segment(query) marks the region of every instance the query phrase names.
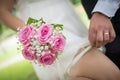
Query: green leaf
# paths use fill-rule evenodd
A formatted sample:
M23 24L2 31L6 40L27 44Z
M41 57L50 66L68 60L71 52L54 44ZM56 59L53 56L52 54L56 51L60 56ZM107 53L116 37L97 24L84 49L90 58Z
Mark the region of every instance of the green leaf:
M42 23L40 24L44 24L47 23L43 20L42 16L39 21Z
M31 25L30 24L38 22L39 20L29 17L27 23L27 25Z
M53 25L55 29L63 30L63 25L61 24L50 24Z
M30 25L31 24L35 26L33 27L38 27L39 23L37 22L40 22L40 25L47 23L43 20L42 16L39 20L29 17L27 23L27 25ZM61 24L50 24L53 25L56 30L63 30L63 25ZM33 23L34 24L32 24L32 23Z

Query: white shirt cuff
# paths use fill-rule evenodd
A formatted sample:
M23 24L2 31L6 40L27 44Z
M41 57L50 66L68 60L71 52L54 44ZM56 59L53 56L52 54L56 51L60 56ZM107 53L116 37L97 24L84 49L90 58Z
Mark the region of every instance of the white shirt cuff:
M120 3L120 0L119 1L115 0L98 0L98 1L92 12L92 13L97 12L99 12L109 17L113 17L114 16L116 12L119 7Z

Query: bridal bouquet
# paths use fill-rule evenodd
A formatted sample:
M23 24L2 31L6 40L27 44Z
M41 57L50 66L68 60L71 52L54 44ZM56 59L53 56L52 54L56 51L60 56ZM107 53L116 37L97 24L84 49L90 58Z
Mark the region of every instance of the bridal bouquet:
M64 50L65 44L66 43L64 35L62 34L63 26L64 25L58 24L48 24L41 18L40 20L32 19L34 18L29 18L26 26L25 26L18 30L18 37L19 41L22 46L22 53L25 59L27 59L31 61L34 61L41 65L50 65L54 63L54 62L57 58L60 53Z

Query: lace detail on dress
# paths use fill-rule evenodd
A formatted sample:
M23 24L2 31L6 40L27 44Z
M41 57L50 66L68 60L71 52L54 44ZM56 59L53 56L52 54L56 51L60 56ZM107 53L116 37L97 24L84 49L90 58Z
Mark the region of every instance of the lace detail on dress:
M73 58L72 61L68 67L65 74L66 76L67 74L68 78L71 76L73 75L70 74L70 70L72 66L78 62L78 60L80 60L83 55L85 55L86 52L91 49L91 45L89 44L79 49L76 54ZM68 80L69 80L70 79L68 79Z

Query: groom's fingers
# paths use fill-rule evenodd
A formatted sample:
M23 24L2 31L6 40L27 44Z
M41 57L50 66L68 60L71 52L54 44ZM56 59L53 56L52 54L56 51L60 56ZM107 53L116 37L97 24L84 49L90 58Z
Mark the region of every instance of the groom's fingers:
M103 45L107 45L105 44L109 43L110 39L110 35L109 30L108 32L107 30L103 32Z
M96 31L90 27L89 32L89 40L92 46L95 47L96 43Z
M101 47L103 44L103 31L97 31L96 42L95 48L96 47Z
M109 32L110 38L109 42L111 42L115 39L116 35L114 30L112 26L110 29L110 34Z

